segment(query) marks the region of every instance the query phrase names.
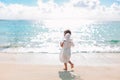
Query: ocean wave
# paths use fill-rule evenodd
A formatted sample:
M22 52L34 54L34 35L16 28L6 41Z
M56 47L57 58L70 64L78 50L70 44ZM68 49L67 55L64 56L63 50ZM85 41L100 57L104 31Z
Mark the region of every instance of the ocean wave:
M6 46L2 46L4 47L0 47L0 53L42 53L55 54L53 53L58 54L59 54L61 50L61 48L59 47L49 47L51 46L47 47L20 47ZM89 46L83 46L85 47L81 46L79 47L77 46L72 49L72 53L76 53L74 54L79 53L120 53L120 47L113 47L115 48L111 47L103 47Z
M67 28L71 29L72 33L73 40L75 44L75 48L73 49L73 53L113 53L119 53L120 51L120 33L119 35L120 29L120 22L103 22L99 23L95 22L89 23L86 22L82 24L77 21L78 23L77 27L75 24L71 25L70 24L68 28L62 20L63 24L56 20L50 21L52 20L42 21L44 22L39 21L35 21L19 20L1 20L0 23L0 52L13 53L58 53L60 52L60 48L59 44L60 40L63 36L64 29ZM51 25L51 24L55 24L56 25ZM55 22L57 21L58 23ZM73 21L72 19L71 21ZM76 22L75 20L74 22Z

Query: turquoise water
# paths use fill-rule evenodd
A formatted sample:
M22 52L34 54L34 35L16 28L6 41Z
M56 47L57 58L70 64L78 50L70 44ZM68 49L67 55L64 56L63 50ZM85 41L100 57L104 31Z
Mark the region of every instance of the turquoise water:
M81 22L77 21L79 23L75 23L71 24L72 20L70 23L57 21L56 20L50 21L52 20L45 21L41 20L37 21L27 20L0 20L0 52L11 52L16 49L16 52L28 52L47 53L58 53L60 49L59 43L61 40L63 36L63 31L68 28L71 29L72 33L72 37L76 46L72 49L74 53L85 52L120 52L120 21L113 21L95 22L85 22L81 24ZM66 24L68 24L70 25L66 25Z

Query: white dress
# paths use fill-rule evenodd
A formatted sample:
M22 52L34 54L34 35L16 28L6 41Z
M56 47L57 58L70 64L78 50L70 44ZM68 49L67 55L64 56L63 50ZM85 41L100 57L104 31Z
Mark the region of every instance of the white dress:
M65 38L65 40L63 40L63 45L62 49L60 53L60 61L64 63L68 63L66 62L70 61L71 53L71 46L74 46L72 39L70 39L70 35L69 33L69 38Z

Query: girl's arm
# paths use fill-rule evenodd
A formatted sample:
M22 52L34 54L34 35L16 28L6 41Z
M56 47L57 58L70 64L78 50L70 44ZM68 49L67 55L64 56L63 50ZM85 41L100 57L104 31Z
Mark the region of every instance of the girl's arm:
M60 42L60 46L63 47L64 42Z

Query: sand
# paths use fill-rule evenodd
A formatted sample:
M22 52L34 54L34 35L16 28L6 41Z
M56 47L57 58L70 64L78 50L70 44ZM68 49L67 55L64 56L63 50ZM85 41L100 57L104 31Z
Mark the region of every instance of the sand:
M120 80L120 68L119 68L120 66L114 66L104 67L100 67L96 66L98 67L92 66L93 67L87 66L77 66L73 69L75 70L68 69L70 70L66 71L62 70L62 66L52 65L33 65L29 64L25 65L21 64L0 64L0 80Z
M73 55L74 58L71 59L75 62L75 67L74 69L70 69L70 65L68 71L61 70L64 68L60 62L57 62L58 55L53 54L51 54L56 56L51 56L47 54L43 55L39 54L7 54L0 53L0 80L120 80L120 54L118 53L114 54L108 53L110 54L83 54L79 55L82 57L78 57L78 55L78 54ZM39 61L37 63L37 60L41 60ZM82 62L83 60L83 64ZM39 59L40 58L42 59ZM46 60L48 61L45 61Z

